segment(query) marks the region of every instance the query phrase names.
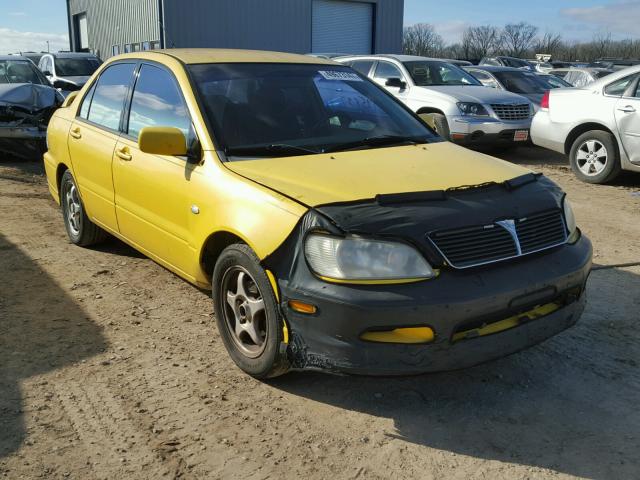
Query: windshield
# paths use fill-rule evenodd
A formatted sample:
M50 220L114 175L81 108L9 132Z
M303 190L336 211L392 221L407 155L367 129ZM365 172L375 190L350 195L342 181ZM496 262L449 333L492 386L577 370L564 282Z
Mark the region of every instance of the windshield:
M97 70L100 65L100 61L96 58L91 58L88 57L84 58L56 58L55 62L56 74L61 77L76 76L90 76Z
M472 76L457 66L448 63L436 61L413 61L409 62L403 62L416 86L434 86L453 85L462 86L474 85L481 86L480 82Z
M50 85L47 80L37 69L31 62L23 60L19 61L7 60L5 61L0 61L0 83L27 83L43 85Z
M561 78L553 75L545 75L537 77L544 84L547 89L563 88L572 87L572 85Z
M514 93L523 94L540 94L544 93L549 89L545 87L543 82L539 80L535 74L518 71L499 71L494 72L494 76L498 79L505 89Z
M202 64L189 66L215 139L229 157L275 157L307 154L408 143L422 143L439 138L387 93L349 67L325 65L277 64L255 64Z

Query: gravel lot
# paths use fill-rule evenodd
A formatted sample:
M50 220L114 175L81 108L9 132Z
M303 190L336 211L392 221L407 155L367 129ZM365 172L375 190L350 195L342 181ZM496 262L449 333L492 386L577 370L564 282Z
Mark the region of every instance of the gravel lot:
M501 360L463 371L393 379L294 373L264 384L245 376L233 365L216 333L210 297L114 239L96 249L80 249L68 243L60 215L48 193L39 164L0 163L0 477L57 479L172 478L278 479L377 478L529 479L554 478L638 479L640 475L640 224L640 175L626 175L613 186L590 186L576 181L561 156L540 149L522 148L503 157L540 170L567 189L582 228L594 243L596 268L589 279L589 305L579 325L539 346Z

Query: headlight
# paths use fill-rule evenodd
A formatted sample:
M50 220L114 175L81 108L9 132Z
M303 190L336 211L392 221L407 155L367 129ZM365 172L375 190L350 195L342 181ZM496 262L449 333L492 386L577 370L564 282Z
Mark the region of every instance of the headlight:
M579 236L579 231L577 227L575 216L571 205L567 197L565 197L563 203L563 208L564 212L565 222L568 232L568 239L569 243L575 243Z
M476 103L461 102L456 104L457 105L461 113L466 116L489 116L488 112L482 104Z
M305 244L305 256L312 270L319 276L329 280L348 281L408 281L432 278L436 275L434 271L422 255L410 246L399 242L372 240L355 237L340 238L322 234L310 234L307 238Z

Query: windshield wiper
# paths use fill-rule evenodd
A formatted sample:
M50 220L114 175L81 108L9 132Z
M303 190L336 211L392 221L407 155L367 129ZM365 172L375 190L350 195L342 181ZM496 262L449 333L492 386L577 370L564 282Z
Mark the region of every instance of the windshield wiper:
M424 137L412 137L402 136L384 135L386 136L369 137L356 141L341 144L324 149L322 153L328 153L353 149L364 146L367 147L388 146L406 144L412 144L429 143Z
M317 154L323 152L299 146L284 144L270 144L272 145L257 146L237 147L225 148L225 154L229 156L269 156L269 154L280 155L312 154Z

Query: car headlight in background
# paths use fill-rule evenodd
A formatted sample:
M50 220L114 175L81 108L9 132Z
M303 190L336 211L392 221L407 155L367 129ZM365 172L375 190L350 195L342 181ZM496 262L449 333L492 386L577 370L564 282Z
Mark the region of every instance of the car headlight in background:
M580 235L577 225L574 212L572 207L566 195L563 201L563 208L564 212L565 222L568 232L568 243L575 243L578 239Z
M456 104L463 115L468 116L489 116L489 113L483 105L478 103L461 102Z
M310 234L305 241L305 256L313 272L324 279L356 283L369 281L392 282L399 283L433 278L437 275L432 268L420 253L407 244L391 241L371 240L358 237L349 237L343 238L322 234Z

